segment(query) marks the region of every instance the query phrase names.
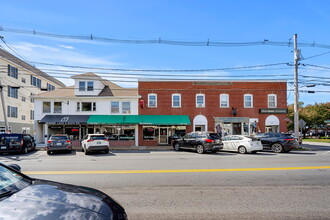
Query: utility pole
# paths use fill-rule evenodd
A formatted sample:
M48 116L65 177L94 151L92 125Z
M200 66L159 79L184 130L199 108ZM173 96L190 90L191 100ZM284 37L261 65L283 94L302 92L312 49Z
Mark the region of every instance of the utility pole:
M1 84L1 79L0 82L0 86L1 100L3 109L3 113L5 125L5 132L8 133L9 133L9 126L7 118L6 110L5 99L4 101L3 86Z
M294 134L296 138L299 138L299 120L298 101L299 97L298 88L298 62L300 59L300 50L298 50L297 41L297 34L294 34Z

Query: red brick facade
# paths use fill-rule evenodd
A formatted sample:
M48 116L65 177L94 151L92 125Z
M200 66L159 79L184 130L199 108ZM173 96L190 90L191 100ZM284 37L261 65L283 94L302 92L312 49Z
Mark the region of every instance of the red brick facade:
M279 120L279 124L276 128L278 132L287 132L287 123L284 119L288 116L285 112L287 108L287 86L285 81L255 80L257 81L216 81L187 81L151 82L140 81L138 87L138 91L141 96L139 111L139 115L189 115L191 125L186 126L186 132L190 132L194 130L194 120L197 115L202 115L206 117L207 121L207 131L215 131L215 127L220 117L226 117L226 120L234 120L243 118L258 119L258 129L262 132L266 132L266 118L271 115L271 117ZM157 94L157 107L148 107L148 94ZM172 94L181 94L181 107L172 107ZM220 107L220 94L228 94L229 98L229 107ZM205 100L205 107L196 107L196 94L204 94ZM244 94L250 94L253 98L252 103L253 107L249 108L244 107ZM275 94L277 106L270 108L268 105L268 94ZM149 145L141 137L138 145ZM270 112L275 109L283 112L279 113L275 112L267 113L270 109ZM266 109L266 113L259 113L261 109ZM236 109L236 116L233 115L233 109ZM139 130L140 135L143 131L141 126Z

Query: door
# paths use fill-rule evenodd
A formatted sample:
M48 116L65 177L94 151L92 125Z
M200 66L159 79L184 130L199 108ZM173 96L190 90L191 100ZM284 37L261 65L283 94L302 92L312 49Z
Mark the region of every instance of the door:
M168 144L168 128L159 128L159 144Z
M241 123L233 123L233 135L241 135L242 134L242 130Z

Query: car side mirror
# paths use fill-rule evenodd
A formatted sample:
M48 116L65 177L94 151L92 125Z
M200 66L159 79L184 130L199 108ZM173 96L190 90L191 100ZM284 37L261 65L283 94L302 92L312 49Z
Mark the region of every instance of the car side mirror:
M21 167L17 164L11 164L7 166L15 170L16 171L20 172L21 171Z

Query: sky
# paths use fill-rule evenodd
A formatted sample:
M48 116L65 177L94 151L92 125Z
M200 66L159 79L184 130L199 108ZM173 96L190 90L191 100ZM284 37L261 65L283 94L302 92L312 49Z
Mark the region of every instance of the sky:
M294 70L293 63L294 57L292 43L293 34L298 35L298 46L301 51L301 58L299 68L299 100L306 105L330 101L330 19L330 1L326 0L262 0L226 0L134 0L98 0L94 1L76 0L66 1L62 0L52 1L35 0L31 1L1 0L0 33L6 43L0 41L1 47L23 59L69 86L73 84L72 75L91 71L124 87L137 87L136 79L190 79L194 80L251 79L288 80L287 104L292 104L294 99L293 86ZM125 40L145 40L189 42L201 42L200 46L157 44L117 43L97 40L81 40L65 37L47 37L39 35L13 33L12 29L49 33L67 36L89 36ZM249 46L238 46L238 42L262 42L266 43ZM213 46L212 42L236 43L231 46ZM289 46L274 46L266 42L287 42ZM311 45L326 45L322 48ZM241 68L241 67L257 66L253 68ZM188 72L176 70L195 70ZM308 85L315 85L315 87L305 87ZM173 70L163 72L158 70ZM307 93L312 90L316 93ZM85 68L72 68L76 66Z

